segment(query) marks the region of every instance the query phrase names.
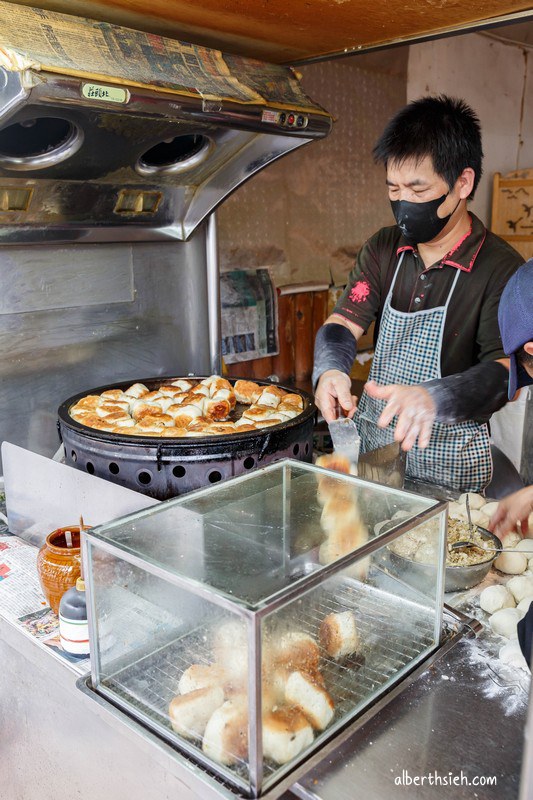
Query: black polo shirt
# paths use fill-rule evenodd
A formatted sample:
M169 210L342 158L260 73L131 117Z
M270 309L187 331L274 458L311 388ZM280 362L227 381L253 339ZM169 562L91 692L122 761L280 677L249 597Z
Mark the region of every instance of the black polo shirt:
M441 357L442 377L461 372L480 362L504 358L497 316L499 300L504 287L511 276L524 261L523 257L507 243L487 229L475 215L471 214L471 226L468 232L442 260L427 268L415 248L408 244L397 226L383 228L368 240L359 252L354 269L350 273L346 289L333 311L366 330L376 320L375 342L378 336L382 310L401 254L405 253L393 291L392 308L403 312L415 312L444 305L458 270L460 274L449 307L446 319Z

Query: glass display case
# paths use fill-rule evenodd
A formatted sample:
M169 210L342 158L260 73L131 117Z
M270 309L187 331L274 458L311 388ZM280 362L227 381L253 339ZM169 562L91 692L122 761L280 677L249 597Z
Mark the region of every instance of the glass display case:
M446 503L287 459L227 482L177 498L94 529L85 534L84 561L88 598L93 688L222 779L252 796L260 796L323 744L438 646L441 635L446 534ZM424 544L425 581L416 569L396 569L393 550L409 533L411 555L413 538Z

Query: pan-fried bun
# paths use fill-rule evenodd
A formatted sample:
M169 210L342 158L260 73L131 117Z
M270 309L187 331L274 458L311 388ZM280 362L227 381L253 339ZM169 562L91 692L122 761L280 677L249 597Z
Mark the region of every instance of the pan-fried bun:
M255 383L255 382L243 380L236 380L234 387L234 392L238 402L249 405L256 402L262 392L262 387Z
M177 438L186 436L187 432L187 428L173 425L161 429L160 434L163 437L173 437Z
M207 723L204 734L202 748L207 756L220 763L227 765L232 765L247 758L248 754L248 718L245 706L239 702L225 701L223 705L216 709Z
M290 676L287 682L285 692L287 702L297 707L304 715L315 730L324 730L331 721L334 714L334 702L324 687L317 682L312 676L300 671L295 671Z
M280 402L276 409L276 413L284 415L287 419L291 419L296 417L301 413L301 409L293 404L284 402Z
M192 739L201 737L204 733L207 724L214 712L224 703L224 693L221 687L211 687L196 690L184 695L175 696L169 706L169 718L174 731L185 738Z
M125 394L129 396L137 399L141 397L149 392L148 388L142 383L135 383L126 390Z
M315 464L320 467L332 470L346 474L350 474L351 465L349 459L345 456L335 453L321 455L317 458Z
M269 406L275 408L280 404L281 399L285 394L285 392L277 386L271 385L272 386L264 387L257 401L257 404L263 406Z
M319 633L319 639L322 649L331 657L338 660L355 652L359 643L359 638L356 626L355 616L351 610L330 614L325 617L320 626Z
M213 421L220 421L225 420L228 418L231 411L231 405L228 399L220 398L214 398L212 399L206 399L205 406L205 414L207 418Z
M221 668L215 664L192 664L182 675L178 684L178 689L181 694L187 694L193 691L204 688L210 688L214 686L222 686L225 678L225 673Z
M124 400L126 394L122 390L118 389L109 389L111 390L106 390L101 393L100 397L103 402Z
M282 402L285 404L289 404L297 408L302 411L304 407L304 403L303 398L299 395L295 393L286 393L282 398Z
M174 381L170 381L170 385L180 388L182 392L188 392L192 389L193 385L193 381L185 379L177 379Z
M320 650L316 641L309 635L303 632L297 631L293 631L283 634L277 641L273 643L273 658L278 665L288 667L293 670L301 669L307 672L314 672L318 670L320 658Z
M100 403L100 395L89 395L79 400L76 404L70 411L83 409L86 410L94 411Z
M115 413L120 412L124 413L128 411L128 404L125 404L126 408L123 407L124 404L113 402L108 402L98 406L95 410L98 417L104 418L111 414Z
M285 764L294 758L313 742L314 736L312 728L303 714L295 707L283 706L263 716L263 756L272 760L279 764Z
M243 412L242 418L246 419L250 421L256 422L269 419L276 416L275 408L270 407L252 406Z

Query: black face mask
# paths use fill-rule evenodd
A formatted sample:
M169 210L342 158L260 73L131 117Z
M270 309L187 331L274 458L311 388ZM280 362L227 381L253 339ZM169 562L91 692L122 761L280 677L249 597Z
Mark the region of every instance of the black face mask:
M436 199L430 201L418 203L401 200L390 200L392 210L398 226L407 240L413 244L430 242L442 231L459 205L460 199L452 212L448 215L442 218L437 215L437 210L448 197L449 192Z

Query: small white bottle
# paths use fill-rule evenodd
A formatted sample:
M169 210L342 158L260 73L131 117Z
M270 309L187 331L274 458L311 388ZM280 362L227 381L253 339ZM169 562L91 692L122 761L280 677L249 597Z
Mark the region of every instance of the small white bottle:
M59 609L59 619L60 641L64 650L74 655L85 656L89 655L89 641L85 586L84 580L80 577L76 582L76 586L68 590L61 598Z

